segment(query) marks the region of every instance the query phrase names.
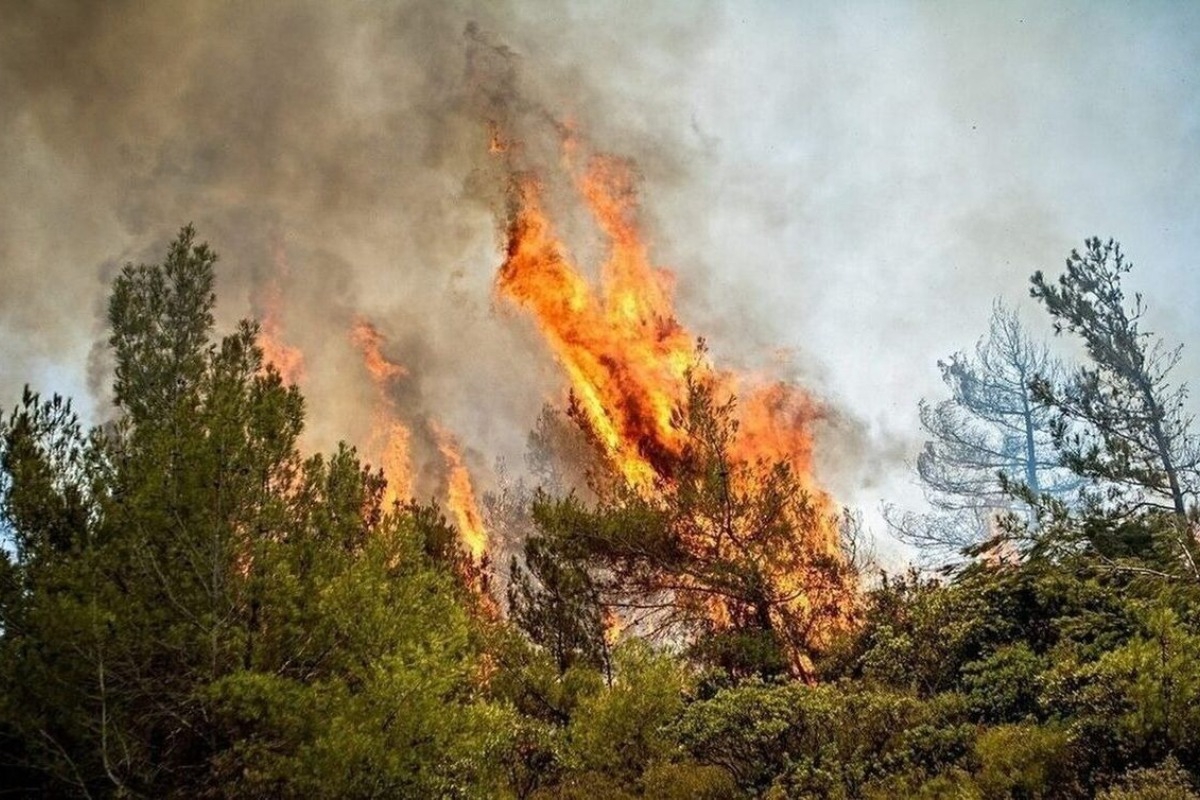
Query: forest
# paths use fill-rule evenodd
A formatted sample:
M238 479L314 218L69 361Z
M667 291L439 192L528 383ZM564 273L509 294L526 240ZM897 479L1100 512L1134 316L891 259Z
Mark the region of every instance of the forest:
M505 547L481 554L441 507L389 494L385 474L348 444L328 453L304 453L305 398L265 356L257 321L215 331L216 253L185 227L158 264L127 265L114 280L107 305L115 414L97 427L84 427L68 399L28 390L0 419L0 766L5 796L163 797L732 798L1194 798L1200 771L1200 550L1196 498L1198 449L1183 385L1171 375L1181 350L1144 329L1144 300L1122 289L1132 265L1116 242L1089 238L1057 274L1033 274L1028 288L1061 335L1078 343L1083 363L1068 366L1028 334L1015 313L999 304L977 345L940 363L947 392L918 409L928 442L914 466L931 502L927 514L889 508L888 523L923 555L924 568L886 573L863 557L866 535L852 513L839 513L784 459L749 458L738 446L738 398L700 361L686 369L686 395L669 417L676 450L654 456L654 479L620 465L578 397L544 411L528 439L528 475L483 496L480 515Z

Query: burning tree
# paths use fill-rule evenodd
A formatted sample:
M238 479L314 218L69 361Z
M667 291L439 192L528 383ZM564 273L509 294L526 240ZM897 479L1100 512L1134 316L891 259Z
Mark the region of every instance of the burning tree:
M619 611L625 623L648 635L663 635L687 642L693 656L737 676L791 672L809 676L811 654L855 614L854 575L840 552L813 547L812 532L833 524L822 498L807 492L787 461L738 458L734 451L739 427L734 398L718 399L710 382L688 380L688 401L673 417L683 447L669 479L658 482L656 491L646 492L625 481L590 510L573 497L557 501L545 499L534 509L539 528L567 555L589 563L605 603Z
M599 505L589 509L576 498L538 503L534 519L561 559L586 562L606 602L640 631L684 638L697 656L737 674L787 671L808 674L808 653L855 616L854 581L841 550L835 506L813 476L813 424L821 417L821 407L795 386L720 370L710 363L703 340L691 335L677 319L672 303L673 274L652 264L638 222L637 173L630 162L600 153L580 159L586 148L572 130L564 132L563 152L576 187L609 247L596 289L572 260L542 204L542 184L535 171L514 169L514 145L498 149L511 174L504 262L497 277L497 292L529 310L571 384L570 414L612 472L593 482Z
M109 307L118 417L110 424L87 433L67 402L26 393L19 407L0 419L0 748L0 769L20 768L30 796L194 797L236 793L248 796L442 796L449 781L471 781L455 754L479 752L500 711L476 698L475 669L482 662L474 634L479 606L461 576L474 566L437 509L384 504L385 481L346 446L327 456L300 454L305 400L263 357L254 323L245 320L229 335L215 338L214 251L196 241L191 226L184 228L161 264L126 266L115 280Z

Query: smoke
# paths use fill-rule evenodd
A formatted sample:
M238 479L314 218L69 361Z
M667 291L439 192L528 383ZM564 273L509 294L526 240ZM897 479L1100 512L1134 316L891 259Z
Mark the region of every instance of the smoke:
M394 390L426 452L414 454L418 465L437 452L423 419L436 418L481 454L518 457L543 402L557 393L561 381L530 329L512 309L496 309L490 289L498 260L496 223L507 179L488 152L488 120L505 123L522 140L521 168L554 163L564 124L579 125L636 158L655 180L678 180L683 174L663 127L613 104L639 76L634 44L580 39L586 20L540 15L527 6L424 1L344 4L43 3L5 4L0 21L0 101L6 109L0 147L0 263L11 291L0 294L1 359L7 395L41 361L63 363L71 350L86 356L94 407L103 414L110 368L103 339L105 295L121 262L157 260L180 225L191 221L219 253L219 323L274 313L272 328L284 344L303 351L312 447L327 448L340 438L363 442L370 432L373 390L349 335L356 318L369 319L384 337L386 354L408 372ZM640 23L670 34L674 44L657 55L673 62L706 34L686 13ZM601 87L571 63L571 52L584 46L597 59L610 50L613 66Z
M896 474L915 445L915 400L938 395L936 360L976 340L995 295L1019 298L1033 269L1052 269L1086 234L1117 235L1154 286L1177 282L1182 290L1160 301L1159 329L1172 341L1196 339L1197 287L1185 275L1198 245L1197 147L1195 11L1070 7L859 4L846 8L721 3L643 4L428 0L261 3L44 1L0 4L0 398L14 398L29 378L71 390L91 385L101 414L106 373L102 312L109 283L121 262L158 260L178 228L190 220L217 251L221 323L263 312L263 286L278 285L281 337L304 352L313 448L367 437L374 391L348 333L359 316L379 327L388 357L409 370L399 402L433 415L465 445L471 466L501 454L515 464L543 401L556 397L562 380L523 315L492 297L507 169L554 167L565 126L637 164L646 199L644 223L656 261L677 271L681 321L707 337L717 362L768 366L782 346L796 378L834 406L819 465L843 500ZM567 185L550 181L544 199L579 262L595 264L600 244ZM488 119L504 124L523 145L505 160L488 154Z

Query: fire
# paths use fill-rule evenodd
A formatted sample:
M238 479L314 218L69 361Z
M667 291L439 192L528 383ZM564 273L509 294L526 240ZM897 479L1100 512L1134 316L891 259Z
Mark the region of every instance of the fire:
M408 374L403 366L390 362L382 355L383 337L373 325L365 320L360 319L355 322L351 335L351 339L363 354L364 363L373 380L379 385L387 385Z
M355 322L351 332L351 340L359 350L376 391L376 399L372 415L372 426L366 445L368 455L379 462L387 482L384 499L387 506L411 496L413 488L413 472L410 457L410 430L400 419L394 395L396 383L408 373L403 367L387 359L382 352L384 338L372 324L360 318Z
M750 462L760 459L768 463L786 462L801 485L825 512L820 524L809 531L808 545L828 556L840 556L840 534L833 520L833 503L814 477L814 443L811 431L812 422L821 418L823 412L809 396L797 387L778 381L752 381L726 375L725 385L739 397L738 418L738 436L735 440L732 455L739 460Z
M626 479L643 489L670 477L672 464L684 446L672 413L686 401L688 373L713 382L722 396L737 395L739 432L733 455L742 460L786 461L808 491L824 496L813 476L812 421L820 417L819 407L799 388L777 381L756 380L710 367L698 342L678 321L673 310L673 278L670 272L653 266L637 223L637 194L630 164L608 156L595 156L576 184L610 245L598 294L570 260L541 204L541 185L530 175L519 179L515 193L517 208L508 228L508 253L497 280L498 292L530 310L569 378L574 393L591 426Z
M504 137L499 126L493 123L489 125L489 144L488 149L491 154L496 155L507 153L509 148L509 143Z
M627 620L610 608L604 608L602 614L602 634L605 644L609 647L613 647L620 641L621 637L627 626Z
M628 481L646 489L669 470L683 443L671 422L673 412L684 399L687 369L697 364L700 355L695 341L675 319L671 305L671 277L650 265L637 229L633 176L628 164L614 158L594 158L579 185L612 245L602 272L602 288L598 295L570 261L541 205L541 185L532 177L521 178L516 191L517 208L508 231L508 254L497 281L499 292L529 309L568 376L582 411L610 457Z
M380 462L388 483L384 498L387 505L412 496L414 485L414 474L410 457L412 436L409 428L401 420L394 393L397 383L408 375L407 369L384 356L385 339L375 326L360 318L355 323L350 337L362 354L364 364L377 391L371 434L368 438L368 452ZM455 437L435 421L429 420L428 425L446 465L446 488L447 506L475 563L479 564L487 549L487 535L469 472L464 463Z
M529 311L568 379L577 408L617 471L637 490L654 494L670 487L684 452L684 435L673 416L688 400L689 378L711 385L717 398L737 397L734 413L737 429L729 456L746 465L786 463L808 498L804 518L791 520L798 536L792 548L774 554L768 572L782 600L772 614L790 615L793 619L832 620L834 627L850 615L852 588L830 574L829 565L843 562L833 501L814 478L812 423L822 415L818 404L796 386L716 369L707 359L703 343L680 324L673 309L673 274L652 264L647 243L639 227L636 175L629 161L595 154L575 176L575 186L605 238L608 250L595 288L572 261L543 206L543 187L536 174L516 173L511 189L506 254L496 280L497 293ZM710 594L698 593L711 625L718 629L728 628L738 610ZM570 170L582 148L572 129L565 135L565 162ZM809 643L822 637L813 628L826 622L805 625ZM734 481L754 480L754 469L740 471ZM804 643L794 642L794 657L803 660ZM616 633L624 622L608 620L605 629Z
M273 364L285 383L294 384L302 382L305 376L305 364L302 350L286 343L282 324L283 296L281 283L291 273L282 244L274 248L274 272L270 279L255 289L250 300L260 322L258 345L262 348L264 364Z
M469 473L464 464L456 439L437 423L430 423L447 468L447 504L456 522L459 531L474 561L478 564L486 553L488 538Z

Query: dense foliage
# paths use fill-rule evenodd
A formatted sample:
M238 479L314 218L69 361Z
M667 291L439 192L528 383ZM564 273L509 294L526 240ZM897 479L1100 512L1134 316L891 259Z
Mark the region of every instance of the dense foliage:
M1067 465L1087 488L1076 503L1010 481L1022 512L997 526L1013 536L953 573L865 576L857 626L819 640L796 633L812 621L782 614L760 566L802 512L753 528L774 505L805 502L774 465L724 465L719 436L695 441L694 481L649 503L617 492L584 498L550 481L520 509L527 528L508 583L506 620L477 591L484 583L436 507L383 503L384 480L347 447L327 456L301 456L304 399L264 362L252 322L214 339L214 254L185 228L161 265L127 267L116 280L109 309L118 417L102 427L84 431L67 401L29 393L0 422L0 522L6 542L0 567L0 786L15 796L154 797L871 798L1195 798L1200 752L1200 574L1196 570L1195 449L1169 369L1121 306L1119 250L1091 242L1057 287L1035 277L1034 290L1068 331L1082 334L1095 361L1064 387L1028 376ZM747 529L746 546L704 560L674 544L684 526L726 513L731 536ZM649 586L664 610L614 637L607 597ZM719 636L705 627L697 596L719 590L742 616ZM700 434L722 430L724 406L702 397L679 420ZM757 470L762 477L732 501L723 481L735 470ZM784 662L791 636L806 646L801 677ZM846 565L804 565L810 581ZM670 594L684 573L687 592Z

